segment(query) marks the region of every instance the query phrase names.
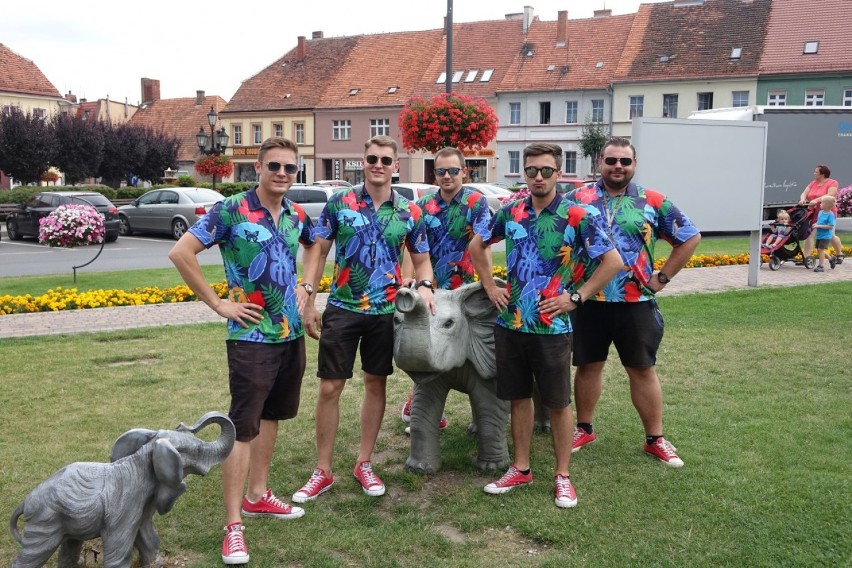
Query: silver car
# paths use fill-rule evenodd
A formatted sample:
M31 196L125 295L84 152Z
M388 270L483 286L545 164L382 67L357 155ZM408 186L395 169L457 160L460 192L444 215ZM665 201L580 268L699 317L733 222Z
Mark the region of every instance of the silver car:
M484 195L490 208L492 213L498 211L503 205L500 198L512 196L513 193L508 189L489 183L465 183L464 187Z
M327 202L336 192L336 190L345 190L349 188L330 186L306 185L293 184L285 196L292 201L301 205L307 215L316 223Z
M218 202L225 198L219 193L208 188L188 187L175 187L173 188L155 189L144 194L127 205L118 208L120 225L118 230L121 235L130 235L135 232L150 232L170 234L177 241L196 221L202 217Z

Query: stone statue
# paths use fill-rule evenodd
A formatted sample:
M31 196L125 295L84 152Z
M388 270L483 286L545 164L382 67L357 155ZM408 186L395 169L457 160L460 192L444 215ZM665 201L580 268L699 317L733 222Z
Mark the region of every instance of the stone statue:
M435 473L442 465L439 442L439 424L449 390L458 390L469 395L473 417L471 429L478 436L478 452L475 464L482 471L503 470L509 462L506 432L509 402L496 398L494 382L496 371L493 330L497 312L480 283L476 282L454 290L435 290L437 314L432 316L419 294L408 288L399 288L396 298L394 356L396 365L410 376L415 383L411 412L411 450L405 466L410 471L421 473Z
M189 474L203 475L229 455L235 440L235 428L230 419L222 413L211 412L204 415L197 424L188 427L181 423L176 431L136 429L129 430L117 439L110 454L111 463L75 462L61 469L34 489L12 515L10 525L11 534L22 546L22 550L12 564L13 568L42 567L59 547L58 567L63 568L77 566L83 541L101 536L103 542L104 556L103 565L107 568L130 567L133 545L138 549L142 566L162 565L158 555L160 539L153 525L154 512L165 515L187 488L183 480ZM193 435L212 422L220 425L221 433L215 441L207 442ZM17 523L22 515L26 520L23 537L18 531Z

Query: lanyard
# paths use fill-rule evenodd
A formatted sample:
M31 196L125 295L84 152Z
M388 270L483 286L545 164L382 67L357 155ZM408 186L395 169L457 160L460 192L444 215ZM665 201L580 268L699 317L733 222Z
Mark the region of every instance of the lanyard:
M611 202L609 198L609 192L604 188L602 191L603 202L605 203L607 226L612 237L612 233L613 223L619 210L621 209L626 192L622 192L618 197L617 203L616 201Z

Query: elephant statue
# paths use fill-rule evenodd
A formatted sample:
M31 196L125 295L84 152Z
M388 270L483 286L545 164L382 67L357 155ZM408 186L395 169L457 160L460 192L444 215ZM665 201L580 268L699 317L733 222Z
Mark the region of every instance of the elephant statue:
M435 290L437 314L433 317L419 293L409 288L400 288L395 297L394 358L396 366L408 374L415 384L411 410L411 449L405 468L416 473L435 473L442 465L439 442L439 424L449 391L453 389L469 395L473 420L470 430L478 437L478 451L475 464L478 469L485 471L503 470L509 462L506 426L510 403L497 399L494 380L496 373L493 332L497 311L480 283L476 282L454 290Z
M59 568L77 566L83 541L99 537L103 540L104 568L130 568L133 545L139 550L141 566L162 566L162 561L158 556L160 540L153 523L154 511L164 516L187 489L183 479L190 474L204 475L229 455L235 440L235 428L230 419L220 412L208 412L192 427L181 424L174 430L133 429L121 435L113 445L109 463L78 462L65 466L35 488L11 516L10 533L22 546L22 550L12 564L12 568L32 568L44 566L57 548ZM209 424L218 424L221 430L217 439L209 443L194 435ZM17 522L22 515L26 520L23 537L18 531Z

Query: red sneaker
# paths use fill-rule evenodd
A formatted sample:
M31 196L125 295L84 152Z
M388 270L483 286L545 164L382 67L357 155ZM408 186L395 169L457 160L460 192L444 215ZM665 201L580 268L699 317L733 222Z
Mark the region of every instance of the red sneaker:
M531 471L526 474L524 474L513 465L511 465L506 473L497 481L487 484L484 488L485 492L491 494L503 494L508 492L517 487L531 484L533 480Z
M384 494L386 490L385 486L379 477L373 472L370 461L364 461L357 464L354 469L353 474L360 484L365 494L369 496L380 496Z
M412 399L410 396L402 408L401 414L401 418L403 422L407 423L411 423L411 409Z
M581 428L576 427L573 435L572 446L572 453L579 451L582 447L595 441L596 439L594 432L590 434Z
M301 517L305 514L305 510L299 507L294 507L281 501L268 489L266 494L259 500L253 504L244 496L241 513L245 516L250 517L256 517L261 516L282 519L293 519Z
M237 522L224 527L225 535L222 546L222 559L224 564L228 565L247 564L249 561L249 556L244 538L243 532L245 528L241 523Z
M327 476L323 469L316 468L306 484L302 488L292 495L292 501L302 503L313 500L330 489L334 482L333 476Z
M676 453L676 448L668 441L664 438L660 437L651 445L644 443L644 451L650 455L657 458L667 465L674 467L681 467L685 464L678 456Z
M564 508L571 508L577 506L577 497L574 489L568 476L556 475L555 480L555 503L557 507Z

